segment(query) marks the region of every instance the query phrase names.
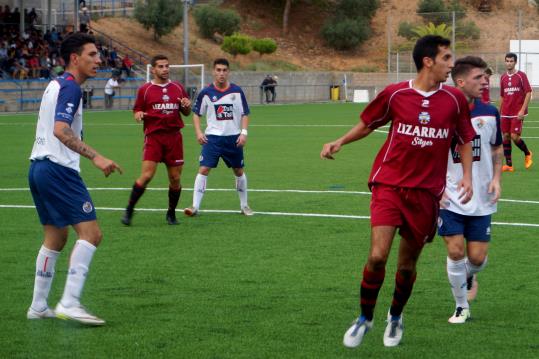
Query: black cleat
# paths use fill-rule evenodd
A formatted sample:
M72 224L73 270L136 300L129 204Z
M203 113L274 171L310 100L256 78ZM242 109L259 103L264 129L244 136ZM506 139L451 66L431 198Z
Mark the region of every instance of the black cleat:
M176 219L176 215L175 211L167 211L166 218L167 223L170 225L178 225L179 223L180 222Z
M127 226L130 226L131 224L132 219L134 211L132 210L126 209L122 218L121 219L121 223Z

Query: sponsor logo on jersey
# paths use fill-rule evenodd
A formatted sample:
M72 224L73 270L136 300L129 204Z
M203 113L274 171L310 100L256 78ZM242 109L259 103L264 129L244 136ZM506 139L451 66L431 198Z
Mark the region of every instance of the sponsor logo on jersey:
M91 213L93 209L93 206L91 202L87 201L83 204L82 208L85 213Z
M216 117L216 120L220 121L233 120L233 105L231 104L221 104L217 105L214 105Z
M418 117L419 123L425 125L429 123L431 118L429 113L424 111L422 112L420 112Z
M152 106L152 108L155 110L175 110L179 109L179 104L177 103L157 103Z
M449 137L449 128L435 128L424 126L416 126L408 124L399 123L397 127L397 133L410 136L417 136L426 138L441 139L445 139Z
M511 95L515 93L515 92L519 92L521 89L518 87L512 87L511 88L511 84L509 84L510 87L504 88L504 93L508 95Z

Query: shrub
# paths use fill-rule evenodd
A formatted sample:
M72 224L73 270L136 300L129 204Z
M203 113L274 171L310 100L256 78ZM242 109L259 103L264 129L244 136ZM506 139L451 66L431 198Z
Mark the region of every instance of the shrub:
M414 27L412 30L417 36L419 38L428 35L437 35L441 36L445 38L451 38L452 28L445 24L435 25L432 22L427 25L422 25Z
M443 23L451 22L451 15L446 11L448 11L444 4L443 0L421 0L418 5L417 12L425 21L434 23L436 25Z
M206 38L211 39L216 32L223 35L231 35L240 30L240 17L234 10L222 10L210 5L203 5L201 6L196 6L193 15L198 26L202 36Z
M277 46L276 42L272 39L268 38L264 38L262 39L254 39L252 42L252 47L254 51L258 52L261 56L264 54L270 54L276 51L277 47Z
M367 40L371 33L371 30L367 18L361 17L354 20L346 18L336 18L326 23L322 29L321 33L328 45L339 50L345 50L354 48L366 40Z
M336 18L343 18L356 19L360 17L372 18L379 6L379 0L341 0L338 4L336 10Z
M398 35L405 38L409 40L413 39L417 36L416 35L413 31L413 27L414 29L415 25L409 22L403 22L399 23L398 31Z
M181 9L174 0L164 0L150 1L146 3L140 0L136 2L134 16L136 20L142 24L145 29L153 29L154 33L154 39L159 40L159 38L171 32L175 27L181 23L183 17L183 13Z
M456 27L456 36L459 38L478 40L480 37L480 30L476 24L472 20L464 22L460 22Z
M235 32L232 36L225 36L221 49L226 52L231 54L235 57L238 53L244 55L249 53L252 49L252 40L249 36L240 34Z

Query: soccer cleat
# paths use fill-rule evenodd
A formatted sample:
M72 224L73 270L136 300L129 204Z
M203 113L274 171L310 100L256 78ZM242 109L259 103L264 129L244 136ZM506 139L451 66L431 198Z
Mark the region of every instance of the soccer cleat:
M130 210L126 208L126 209L122 218L121 219L121 223L127 226L130 226L132 221L132 219L134 212L133 210Z
M475 274L471 277L467 278L467 301L471 301L475 299L477 295L478 287L477 275Z
M373 327L373 322L366 320L364 316L359 316L355 322L352 325L346 332L344 335L343 342L344 346L349 348L353 348L358 347L361 343L365 334Z
M175 211L167 211L166 218L167 223L170 225L178 225L179 223L179 222L176 218L176 216Z
M503 165L502 167L502 171L505 172L514 172L514 170L513 166Z
M528 169L532 166L533 162L532 158L533 154L532 151L529 151L530 154L525 156L525 160L524 161L526 170L527 169Z
M453 315L453 316L448 319L448 322L452 324L462 324L466 322L466 320L471 318L471 314L469 308L467 308L457 307Z
M246 216L252 216L254 215L254 211L248 206L246 206L241 209L241 213Z
M80 304L76 306L70 307L65 307L60 303L58 303L55 310L56 316L57 318L65 320L71 320L76 321L83 324L94 326L99 326L105 324L104 320L95 316L91 314Z
M393 317L389 312L388 314L387 321L387 325L384 334L383 340L384 346L389 347L393 347L398 345L402 339L404 326L403 325L402 313L399 317Z
M188 207L184 209L184 214L187 216L192 217L196 215L197 215L198 211L195 207Z
M27 319L40 319L55 318L56 316L54 311L48 307L47 307L42 311L37 311L30 307L27 312Z

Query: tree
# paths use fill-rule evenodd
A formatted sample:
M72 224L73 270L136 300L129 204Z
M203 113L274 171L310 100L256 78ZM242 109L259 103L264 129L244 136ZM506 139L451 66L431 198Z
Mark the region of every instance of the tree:
M288 27L289 17L291 6L293 0L286 0L284 8L283 17L283 28L282 30L284 35L288 34Z
M163 36L169 33L182 22L183 16L183 7L182 3L174 0L149 0L145 1L139 0L136 2L134 15L135 19L142 24L145 29L153 29L155 40L159 40Z
M277 46L276 42L272 39L268 38L263 38L261 39L256 39L252 40L252 47L254 51L258 52L261 56L265 54L270 54L276 51L277 47Z
M221 48L224 51L231 54L235 57L239 54L245 55L252 51L252 40L249 36L238 33L234 33L233 35L229 36L225 36Z

